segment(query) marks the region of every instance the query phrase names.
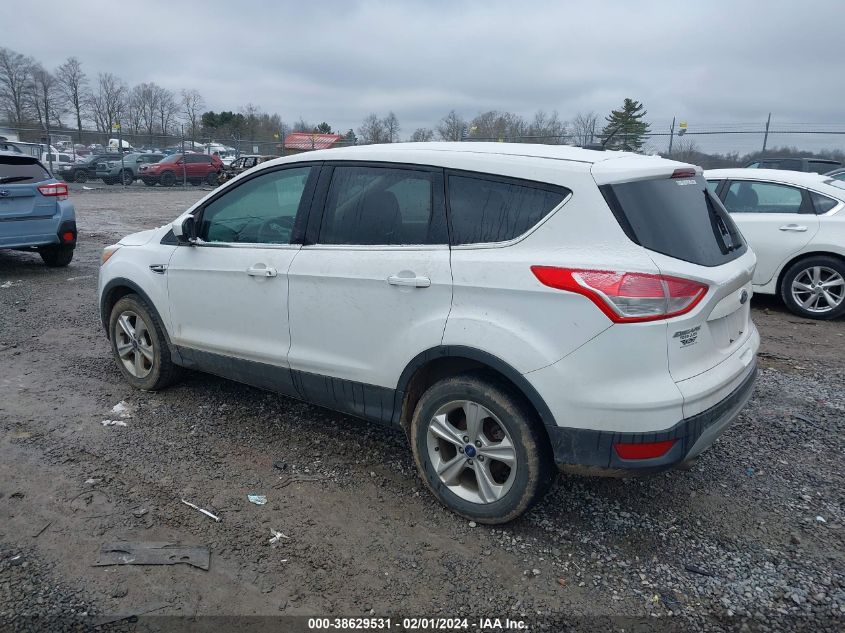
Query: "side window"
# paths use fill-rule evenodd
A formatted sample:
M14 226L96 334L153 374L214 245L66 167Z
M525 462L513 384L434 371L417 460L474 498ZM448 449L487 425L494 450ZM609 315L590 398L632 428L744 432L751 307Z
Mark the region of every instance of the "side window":
M567 188L528 182L451 174L448 178L448 191L453 245L507 241L518 237L536 225L563 201L571 193Z
M339 166L334 169L327 196L318 242L324 244L387 245L447 244L442 204L436 204L433 186L435 178L432 172L387 167Z
M790 186L772 183L743 181L736 181L731 183L724 204L728 211L732 213L800 213L802 205L802 195L801 190Z
M250 168L254 166L255 164L255 158L251 157L249 158L245 158L244 160L243 167L246 168Z
M707 180L706 183L707 188L713 193L715 194L718 188L722 181L718 180Z
M810 192L816 214L825 214L838 205L838 201L827 196L814 192Z
M275 244L288 244L305 187L312 167L302 167L270 172L251 179L227 192L206 206L202 214L199 233L200 239L209 242Z
M840 166L838 165L827 162L816 161L808 161L808 170L812 172L823 174L836 168Z

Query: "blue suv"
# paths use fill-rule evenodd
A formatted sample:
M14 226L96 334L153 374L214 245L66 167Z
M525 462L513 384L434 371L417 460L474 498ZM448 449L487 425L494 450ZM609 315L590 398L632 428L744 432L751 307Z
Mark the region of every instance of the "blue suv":
M56 267L66 266L71 262L77 239L77 231L74 206L68 199L68 185L56 179L49 172L36 158L22 154L0 152L0 248L9 248L21 250L36 250L47 266Z

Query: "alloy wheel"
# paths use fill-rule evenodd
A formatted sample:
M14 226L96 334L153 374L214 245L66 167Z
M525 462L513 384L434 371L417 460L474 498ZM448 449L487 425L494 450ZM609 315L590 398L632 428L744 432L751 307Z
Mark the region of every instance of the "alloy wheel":
M475 402L469 401L452 401L440 407L429 422L427 434L427 446L429 459L441 482L452 492L464 500L479 504L488 504L499 500L507 494L513 484L517 469L517 455L512 438L502 423L490 410Z
M142 379L149 375L153 368L155 355L152 334L148 325L138 314L130 310L126 310L120 314L115 324L114 335L115 344L118 356L123 365L130 374L136 378Z
M794 300L801 308L809 312L819 314L829 312L840 306L845 298L845 280L841 274L834 269L824 266L813 266L800 271L794 278L791 285L791 293Z

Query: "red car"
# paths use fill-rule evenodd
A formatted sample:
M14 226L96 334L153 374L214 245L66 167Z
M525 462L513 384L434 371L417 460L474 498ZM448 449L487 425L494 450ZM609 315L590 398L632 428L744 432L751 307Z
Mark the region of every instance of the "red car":
M219 157L195 153L187 154L173 154L156 163L141 165L138 171L139 178L148 186L159 184L166 187L181 183L185 179L192 184L198 185L203 182L216 187L223 164Z

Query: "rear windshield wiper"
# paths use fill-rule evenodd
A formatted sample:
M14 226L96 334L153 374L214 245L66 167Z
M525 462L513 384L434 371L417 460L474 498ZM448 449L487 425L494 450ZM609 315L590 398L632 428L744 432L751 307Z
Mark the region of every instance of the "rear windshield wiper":
M32 176L17 176L15 177L0 177L0 184L5 184L23 181L32 180Z

